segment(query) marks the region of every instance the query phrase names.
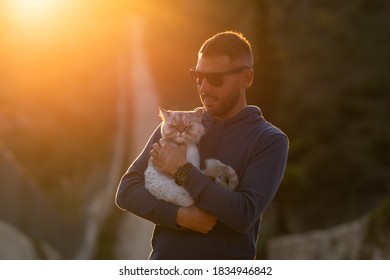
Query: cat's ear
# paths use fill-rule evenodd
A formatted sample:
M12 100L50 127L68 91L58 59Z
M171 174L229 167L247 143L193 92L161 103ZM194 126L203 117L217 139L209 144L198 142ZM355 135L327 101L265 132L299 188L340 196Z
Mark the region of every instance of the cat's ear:
M159 115L163 121L167 119L169 116L169 111L166 110L160 107L159 108Z
M196 116L201 119L203 115L204 111L203 108L199 107L197 108L193 111L195 116Z

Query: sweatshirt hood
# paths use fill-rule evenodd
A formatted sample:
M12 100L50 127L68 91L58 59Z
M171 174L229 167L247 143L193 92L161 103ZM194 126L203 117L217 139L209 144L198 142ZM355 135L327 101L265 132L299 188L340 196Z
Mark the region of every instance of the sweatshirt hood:
M258 119L262 117L262 113L259 107L251 105L249 105L242 110L234 116L230 118L223 120L222 121L217 119L209 113L203 108L204 111L202 123L207 127L213 126L211 125L221 123L227 124L229 124L240 123L250 121L254 119Z

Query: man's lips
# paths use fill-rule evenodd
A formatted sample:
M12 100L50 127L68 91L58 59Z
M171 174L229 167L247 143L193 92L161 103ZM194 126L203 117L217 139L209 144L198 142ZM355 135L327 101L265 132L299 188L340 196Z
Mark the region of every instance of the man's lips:
M210 104L216 101L217 99L216 97L210 96L203 96L202 98L204 103L207 105L208 104Z

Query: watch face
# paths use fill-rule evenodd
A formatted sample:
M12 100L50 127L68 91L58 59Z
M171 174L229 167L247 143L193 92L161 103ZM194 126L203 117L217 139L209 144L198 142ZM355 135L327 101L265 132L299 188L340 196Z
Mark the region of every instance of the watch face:
M174 176L175 178L175 183L179 185L182 185L184 181L187 177L191 170L192 170L193 166L191 163L186 163L186 164L179 168L178 169L175 174Z

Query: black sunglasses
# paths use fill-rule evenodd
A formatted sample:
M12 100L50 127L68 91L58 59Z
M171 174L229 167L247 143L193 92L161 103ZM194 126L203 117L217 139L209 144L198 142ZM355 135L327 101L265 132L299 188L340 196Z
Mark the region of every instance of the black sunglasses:
M236 74L241 72L246 69L252 69L251 67L247 66L242 66L240 67L235 68L222 72L213 72L207 73L196 71L195 68L190 69L191 76L193 80L197 85L201 85L203 81L204 77L210 85L215 87L219 87L223 85L223 76L232 74Z

